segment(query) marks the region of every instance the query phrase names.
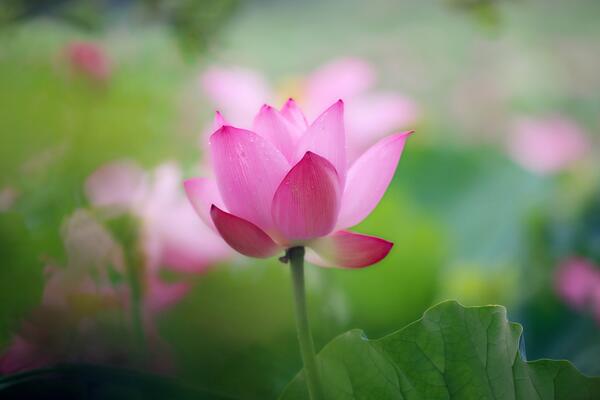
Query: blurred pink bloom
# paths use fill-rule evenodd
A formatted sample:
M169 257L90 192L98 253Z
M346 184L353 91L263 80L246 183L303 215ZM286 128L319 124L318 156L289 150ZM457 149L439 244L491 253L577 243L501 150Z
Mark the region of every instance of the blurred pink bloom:
M214 67L209 69L201 76L201 83L205 91L208 95L219 107L221 111L230 116L245 122L250 122L256 111L271 95L270 89L266 81L261 75L256 72L237 67L233 67L228 69Z
M87 212L78 210L68 219L63 230L63 237L68 260L68 264L64 267L50 266L46 267L46 280L41 303L22 324L18 333L5 353L0 358L0 373L10 373L60 362L76 361L95 362L107 362L111 359L126 353L126 349L113 349L103 340L93 341L94 346L90 346L83 338L92 341L91 336L83 333L90 330L96 335L102 335L102 317L117 320L123 320L123 310L127 301L128 289L126 285L116 285L111 282L109 275L109 268L123 272L123 256L120 248L107 231ZM92 358L87 352L90 348L96 348L98 354Z
M111 71L109 59L104 50L97 44L90 42L74 42L67 45L64 52L70 66L73 71L93 80L98 81L107 81Z
M141 201L146 190L147 182L146 173L135 163L131 161L117 161L103 166L97 170L86 180L85 187L85 191L88 198L96 207L115 207L121 212L129 210L134 205Z
M252 257L267 258L291 246L307 246L318 254L318 264L358 269L372 264L386 257L393 243L377 238L344 230L361 222L378 204L393 177L409 132L395 134L384 138L365 152L354 163L349 163L345 149L344 106L341 100L333 104L310 125L299 107L290 98L280 111L266 105L262 107L255 118L252 131L235 128L226 124L220 115L217 116L216 131L210 138L211 160L216 179L195 178L186 181L185 186L188 197L201 218L218 232L229 245L240 253Z
M577 310L583 311L591 309L598 321L600 321L600 268L588 260L579 258L570 258L560 264L555 274L555 288L560 297L573 308Z
M414 124L418 118L419 110L414 101L396 92L368 92L376 82L376 74L368 62L359 59L347 58L332 61L318 69L300 83L300 93L284 93L286 98L295 96L311 121L316 118L319 112L340 98L344 98L348 115L346 122L347 138L350 157L353 158L380 138L396 129L405 128ZM219 109L225 113L233 124L240 126L249 126L256 109L263 103L277 100L277 96L261 75L256 72L236 67L227 68L211 67L201 77L202 88Z
M164 164L156 168L150 176L134 163L127 161L117 161L101 167L88 178L85 187L86 195L94 206L121 211L130 212L140 219L142 227L142 241L147 262L155 269L166 266L172 269L183 272L201 272L212 264L221 260L230 253L222 239L197 219L193 209L187 200L180 185L181 177L179 169L173 164Z
M176 165L167 163L156 168L152 173L148 174L133 162L127 161L118 161L103 166L93 173L86 182L85 189L87 196L93 205L114 212L128 212L137 217L141 224L140 234L142 250L144 255L145 281L144 308L149 317L160 312L179 302L191 289L189 282L166 282L160 275L163 268L185 273L201 273L214 264L227 258L231 253L230 249L221 238L198 219L193 208L183 193L181 173Z
M589 145L586 135L575 122L559 116L550 116L545 118L535 119L520 119L515 125L514 130L509 138L508 150L512 158L523 167L535 173L542 174L551 174L566 168L584 156Z
M106 364L122 366L136 364L131 351L133 336L131 329L131 293L127 280L123 250L106 229L88 211L78 210L66 222L62 233L68 260L66 267L48 266L46 270L46 280L41 303L22 324L7 350L0 358L0 373L9 373L61 363L78 362ZM171 365L168 348L159 336L153 321L154 305L150 304L144 311L144 325L149 351L149 368L158 372L166 372ZM179 288L178 284L171 285L159 282L159 291ZM153 276L148 286L152 292L156 281ZM164 296L159 295L157 301L166 307ZM121 278L114 282L115 273Z

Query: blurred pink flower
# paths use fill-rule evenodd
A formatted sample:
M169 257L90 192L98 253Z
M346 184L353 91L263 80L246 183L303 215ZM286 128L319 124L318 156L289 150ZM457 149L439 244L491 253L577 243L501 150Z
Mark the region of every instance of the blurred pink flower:
M252 131L235 128L226 124L221 115L217 114L216 132L210 138L211 159L216 180L201 178L186 180L185 186L188 197L201 218L218 232L231 247L244 255L261 258L270 257L290 246L307 246L318 254L312 259L322 265L358 268L373 264L385 257L393 243L377 238L344 230L361 222L377 205L392 179L409 132L395 134L382 139L350 164L345 149L344 106L341 100L333 104L310 125L299 107L290 98L280 111L266 105L261 108L255 119Z
M123 250L106 229L88 211L78 210L66 222L62 233L67 255L67 266L50 266L46 267L46 280L41 303L22 324L7 350L0 358L0 373L9 373L61 363L78 362L135 366L135 361L131 349L134 335L131 329L131 292L127 280ZM170 356L167 346L158 335L153 319L155 309L150 304L144 311L144 328L149 351L149 368L158 372L166 372L171 365ZM172 290L171 286L163 283L159 290ZM154 301L165 302L161 295Z
M142 227L142 239L144 250L148 263L156 267L167 266L172 269L183 272L201 272L212 264L221 260L230 253L222 239L198 220L181 187L181 174L177 166L169 163L161 165L149 175L133 162L127 161L117 161L102 166L87 179L85 186L85 192L92 205L117 212L128 211L140 219Z
M94 341L91 347L87 341L93 339L86 332L90 331L101 336L107 320L122 321L128 293L127 285L112 283L109 274L109 267L123 273L123 256L120 248L107 231L86 211L78 210L64 224L63 235L68 262L65 267L51 266L46 267L46 280L41 303L22 324L21 328L0 360L0 372L7 373L44 366L60 362L79 361L104 363L127 354L125 348L120 349L110 346L103 340ZM93 348L97 349L93 358L88 351Z
M106 81L109 77L111 71L109 59L105 52L98 44L91 42L72 42L66 46L64 52L70 67L73 71L95 81Z
M192 207L187 200L181 186L181 175L177 166L167 163L158 167L150 174L145 173L139 166L129 161L117 161L101 167L86 180L85 191L92 205L117 212L129 212L137 217L141 224L140 239L145 260L145 301L146 313L155 314L173 305L183 298L192 286L187 282L166 282L160 276L160 272L165 267L175 271L186 273L200 273L216 263L228 257L232 252L222 239L198 219Z
M573 308L580 311L591 310L600 323L600 268L588 260L579 258L570 258L561 263L555 273L555 289L559 296L568 304Z
M347 137L350 157L354 158L380 138L394 130L411 126L416 122L419 112L416 102L396 92L368 92L376 82L376 75L371 65L361 59L345 58L332 61L318 69L304 79L291 91L284 91L284 98L295 97L306 112L309 119L313 120L326 107L340 98L344 98L348 116L346 121ZM227 115L232 123L239 126L249 126L256 110L264 103L278 100L277 96L258 72L236 67L225 68L211 67L201 76L201 83L204 90L220 111Z
M526 118L517 121L513 131L509 137L508 148L509 153L516 162L526 169L539 174L551 174L566 168L584 156L589 146L588 140L584 132L574 121L558 116L550 116L538 119Z

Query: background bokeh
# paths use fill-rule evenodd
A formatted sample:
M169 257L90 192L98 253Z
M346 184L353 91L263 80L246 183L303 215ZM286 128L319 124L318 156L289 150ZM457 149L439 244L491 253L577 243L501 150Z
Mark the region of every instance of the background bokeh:
M593 0L561 1L557 0L317 1L119 1L8 1L0 4L0 351L7 351L40 308L48 282L48 266L70 266L79 243L69 247L67 221L83 209L128 253L136 223L97 209L86 193L85 180L106 163L127 160L150 172L167 161L181 169L181 180L201 174L204 165L203 142L217 106L203 84L208 69L243 67L268 81L277 105L291 95L302 101L302 78L333 60L350 57L366 61L378 76L374 89L400 93L418 105L418 118L402 127L418 131L408 142L392 185L376 210L358 230L386 238L396 243L388 258L374 267L353 271L307 267L311 317L318 349L348 328L362 328L369 337L381 337L417 319L430 306L443 299L457 299L466 305L499 304L507 306L510 319L524 324L523 348L529 358L569 358L586 374L600 374L600 187L598 163L598 133L600 129L600 3ZM191 274L161 275L165 281L184 281L190 285L183 297L153 317L152 348L164 348L168 361L157 361L166 371L200 388L240 398L274 398L300 368L288 268L275 260L250 260L230 254ZM77 353L88 347L134 354L135 341L123 333L123 317L110 316L107 330L115 337L84 336L65 361L90 361ZM101 304L77 310L93 318ZM42 321L35 332L61 330ZM210 254L212 243L199 241L197 247ZM572 273L569 266L577 262L586 264ZM135 258L125 254L126 264Z

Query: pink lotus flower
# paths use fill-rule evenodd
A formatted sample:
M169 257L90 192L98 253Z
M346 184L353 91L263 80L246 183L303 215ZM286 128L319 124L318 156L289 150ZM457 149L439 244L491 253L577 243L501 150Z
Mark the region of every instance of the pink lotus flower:
M296 97L311 121L326 107L339 98L344 98L347 111L346 127L349 155L354 158L384 135L401 128L405 128L415 123L419 113L417 105L410 99L396 92L369 92L377 80L375 72L367 62L359 59L348 58L335 60L319 68L290 90L282 90L283 98ZM201 83L205 92L218 108L226 114L233 124L240 126L249 126L257 109L266 102L277 101L278 97L259 73L237 67L224 68L214 67L207 70L201 77Z
M522 119L517 122L513 132L509 139L508 150L512 158L524 168L538 174L551 174L566 168L584 156L589 146L588 140L585 134L575 122L559 116L550 116L542 119Z
M600 286L600 269L588 260L577 258L571 258L561 263L557 270L555 276L556 291L565 301L575 308L583 308L589 305L594 293Z
M409 132L391 135L379 141L350 165L347 160L342 100L333 104L310 125L296 103L290 99L279 111L265 104L255 118L252 131L231 127L217 114L217 129L210 138L210 152L215 179L198 178L187 180L185 186L188 197L201 218L216 230L231 247L249 257L267 258L292 246L307 246L315 252L309 258L317 264L350 268L361 268L377 262L386 256L393 244L380 238L350 232L345 229L361 222L377 205L392 179Z
M581 311L591 310L598 321L600 322L600 268L588 260L579 258L570 258L561 263L555 274L555 289L559 296L574 309Z
M97 44L89 42L74 42L67 45L65 49L65 55L70 66L73 71L82 75L95 81L106 81L111 73L110 63L108 57L102 48Z

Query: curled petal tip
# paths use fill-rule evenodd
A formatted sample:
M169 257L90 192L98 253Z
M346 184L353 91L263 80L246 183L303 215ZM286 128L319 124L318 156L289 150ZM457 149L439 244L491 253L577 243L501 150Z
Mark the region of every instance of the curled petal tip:
M296 107L296 102L294 98L290 97L289 97L284 104L284 106L291 107L291 106Z
M317 154L311 151L307 151L302 158L303 159L311 159L315 156L317 156Z
M229 133L234 129L237 129L230 125L225 124L221 126L211 134L209 140L218 135L225 135Z
M344 111L344 102L342 99L338 99L337 101L327 108L325 112L322 114L333 111L342 112Z
M395 139L401 139L406 138L412 136L415 132L415 130L411 130L402 132L392 135L392 137Z

